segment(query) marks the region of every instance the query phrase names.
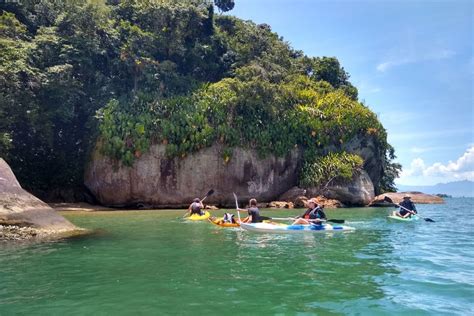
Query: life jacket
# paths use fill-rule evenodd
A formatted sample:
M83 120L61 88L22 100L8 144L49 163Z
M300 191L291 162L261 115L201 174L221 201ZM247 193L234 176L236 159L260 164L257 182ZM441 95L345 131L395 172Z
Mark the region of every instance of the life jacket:
M223 220L224 223L235 223L234 214L228 213L224 213Z
M316 207L306 214L304 215L304 219L311 219L309 218L313 215L317 218L319 218L318 212L320 209L320 207L318 206Z

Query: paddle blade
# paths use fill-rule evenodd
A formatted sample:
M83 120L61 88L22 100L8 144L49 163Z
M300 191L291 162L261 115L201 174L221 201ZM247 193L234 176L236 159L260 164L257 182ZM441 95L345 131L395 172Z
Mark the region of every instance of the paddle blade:
M210 196L215 192L214 189L211 189L211 191L210 189L206 195L206 197Z
M425 218L423 219L427 222L435 222L435 221L429 218Z
M394 204L393 200L389 197L388 196L384 196L384 201L389 203Z
M233 193L233 194L235 201L236 209L239 209L238 204L238 199L235 193Z
M338 223L342 224L345 223L345 220L339 219L328 219L327 222Z

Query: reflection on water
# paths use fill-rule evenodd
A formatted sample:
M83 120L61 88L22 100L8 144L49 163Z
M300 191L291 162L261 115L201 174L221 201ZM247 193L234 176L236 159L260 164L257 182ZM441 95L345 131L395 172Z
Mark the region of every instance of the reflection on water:
M389 210L373 209L356 209L328 212L332 218L346 218L357 231L345 233L290 234L286 235L250 233L237 228L225 229L203 222L187 222L180 219L182 212L155 212L151 211L106 213L66 213L68 219L84 227L103 230L99 235L39 244L0 244L0 314L30 314L39 311L43 314L154 314L165 311L171 314L294 314L298 313L373 314L417 313L436 314L468 314L473 311L472 303L474 280L472 275L474 256L472 225L472 200L449 200L451 212L460 212L452 220L433 223L393 223L386 220L385 215ZM442 218L443 205L419 205L420 212L434 219ZM300 213L297 211L264 211L265 215L282 217Z

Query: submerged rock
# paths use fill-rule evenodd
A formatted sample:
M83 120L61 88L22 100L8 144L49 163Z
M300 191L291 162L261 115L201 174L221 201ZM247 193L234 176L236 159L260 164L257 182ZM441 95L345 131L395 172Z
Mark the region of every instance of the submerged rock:
M8 164L4 160L0 158L0 225L2 225L2 231L1 236L12 236L16 234L19 238L24 239L28 236L33 238L37 235L44 235L60 233L68 233L81 230L59 214L48 205L23 189L20 185ZM5 237L7 240L11 237Z
M403 200L403 196L407 195L407 194L411 196L411 200L416 204L443 204L444 202L443 198L435 195L426 194L421 192L390 192L392 193L387 193L379 195L373 199L369 206L391 206L393 205L384 201L385 195L394 201L393 202L398 204Z

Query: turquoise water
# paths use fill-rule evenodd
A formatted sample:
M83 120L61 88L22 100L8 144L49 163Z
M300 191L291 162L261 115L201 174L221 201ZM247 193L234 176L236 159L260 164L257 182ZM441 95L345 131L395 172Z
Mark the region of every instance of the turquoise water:
M421 221L414 223L389 222L385 217L390 209L353 209L329 211L329 217L346 219L357 231L345 233L276 235L245 232L238 229L223 229L205 222L185 222L177 218L183 211L142 211L85 213L81 212L63 213L72 221L80 226L99 230L95 236L40 244L0 244L0 315L127 315L178 314L183 315L220 314L303 315L317 314L390 315L465 315L474 313L474 288L473 199L447 199L447 205L419 205L420 214L435 219L436 223ZM264 210L262 215L284 216L296 214L297 210L274 211ZM442 220L445 209L452 216L450 220Z

